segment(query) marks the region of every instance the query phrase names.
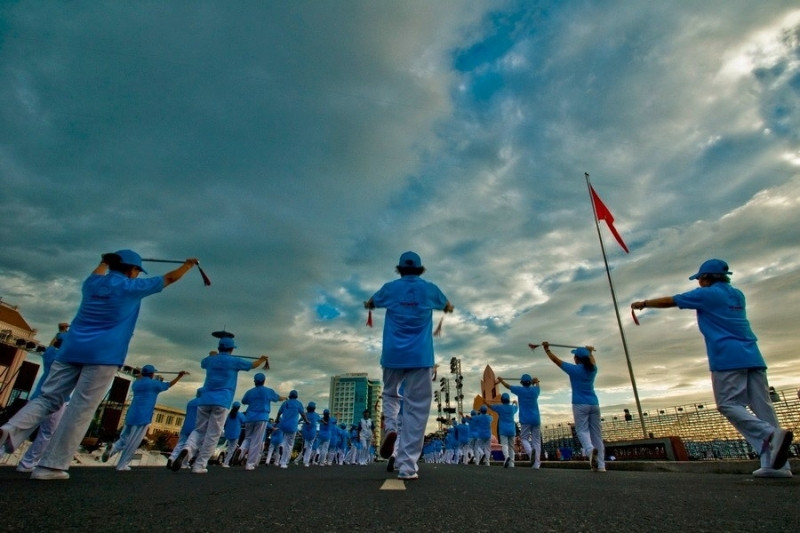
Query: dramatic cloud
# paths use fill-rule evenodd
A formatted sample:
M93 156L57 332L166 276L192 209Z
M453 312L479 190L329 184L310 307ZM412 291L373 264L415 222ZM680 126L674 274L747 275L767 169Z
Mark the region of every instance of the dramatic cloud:
M428 273L456 306L435 346L444 367L452 356L462 359L467 400L476 394L487 363L501 375L537 374L543 382L542 410L552 420L570 417L567 377L526 343L544 341L597 345L600 370L597 386L605 410L633 407L631 384L583 172L611 210L631 253L626 255L601 225L629 353L642 402L651 408L711 397L704 345L690 311L646 310L634 327L627 308L632 300L679 293L696 286L686 278L708 257L726 258L748 300L750 317L778 389L799 386L792 335L800 298L798 241L800 178L800 12L792 2L717 1L698 3L608 2L306 2L255 4L234 9L214 1L102 5L89 2L5 4L0 8L0 166L3 252L0 256L0 293L48 340L57 323L74 315L82 280L104 252L126 247L156 258L198 257L214 284L206 289L197 273L145 302L127 361L193 373L161 401L182 407L202 380L199 360L215 345L210 332L224 327L236 333L241 354L271 356L270 384L284 393L296 387L305 401L327 402L330 375L358 370L378 379L382 312L375 313L375 329L366 328L362 302L394 274L397 257L408 248L420 253ZM241 375L239 395L251 384L250 375ZM151 276L169 268L152 262Z

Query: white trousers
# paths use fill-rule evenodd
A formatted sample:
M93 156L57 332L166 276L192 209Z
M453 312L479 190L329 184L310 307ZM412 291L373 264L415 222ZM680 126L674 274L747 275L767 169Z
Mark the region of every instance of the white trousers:
M593 449L598 449L598 468L605 468L604 451L604 444L602 438L601 416L599 405L581 404L572 404L576 434L587 457L591 456Z
M330 441L329 439L320 441L319 448L318 447L319 458L318 460L319 464L329 464L328 456Z
M515 462L515 457L514 442L515 436L500 435L499 440L504 458L503 460L510 459L509 466L514 466Z
M489 465L491 461L491 438L486 439L475 439L475 450L476 464L480 464L485 457L486 461L486 464Z
M149 424L141 425L127 425L126 423L117 441L112 445L111 454L121 453L116 466L116 470L122 470L129 464L140 445L146 434Z
M28 403L2 427L10 434L5 448L10 452L22 443L46 418L59 409L70 399L61 420L53 434L37 466L68 471L74 455L84 437L98 406L103 399L111 384L118 368L112 365L79 365L54 361L40 395Z
M225 465L229 465L238 447L238 438L234 438L232 439L227 439L226 442L225 460L224 463Z
M521 424L521 431L520 436L523 449L531 460L534 466L540 466L541 446L541 426L536 426L528 424Z
M417 463L420 457L424 443L425 430L430 413L432 397L432 368L399 369L383 368L383 390L382 394L385 423L385 431L397 431L401 426L396 443L395 468L400 474L409 475L417 472L418 468ZM400 386L404 384L404 393L402 397L399 393ZM402 414L400 414L401 402L402 400Z
M187 449L189 457L197 456L192 469L202 469L206 467L216 447L222 433L228 411L227 407L204 405L197 408L197 422L195 428L187 440L183 448Z
M770 467L769 449L765 442L779 426L779 423L772 402L769 397L766 369L743 369L739 370L712 372L712 384L717 408L747 441L754 450L761 455L761 467Z
M282 450L280 458L280 466L288 466L289 460L290 460L294 445L296 435L296 431L294 432L284 432L283 436L282 445Z
M265 434L266 434L267 421L260 421L258 422L250 422L245 424L245 440L248 444L247 453L247 467L253 467L258 466L264 447Z
M177 457L182 449L184 448L187 441L189 437L189 434L180 433L179 438L169 457L169 461L174 461Z
M315 437L309 440L304 438L303 458L303 462L305 465L309 465L311 461L311 457L313 452L313 448L315 440Z
M64 404L61 408L56 411L45 418L39 426L39 431L35 439L18 464L25 468L32 468L36 466L43 453L50 441L53 433L57 427L68 404Z

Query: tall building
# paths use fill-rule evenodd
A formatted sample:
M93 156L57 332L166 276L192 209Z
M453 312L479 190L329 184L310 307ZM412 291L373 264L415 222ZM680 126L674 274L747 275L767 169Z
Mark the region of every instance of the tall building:
M337 417L340 423L355 424L361 419L364 410L368 410L377 429L379 425L380 417L382 412L380 402L382 388L380 380L369 380L367 373L349 373L331 377L329 401L329 411Z

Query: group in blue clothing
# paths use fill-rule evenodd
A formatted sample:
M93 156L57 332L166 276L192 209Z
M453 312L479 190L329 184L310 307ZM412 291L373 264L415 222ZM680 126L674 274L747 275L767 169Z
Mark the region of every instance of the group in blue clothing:
M453 305L436 285L420 278L425 271L419 256L410 250L402 254L396 268L400 278L386 283L363 304L368 310L386 308L380 364L382 368L384 430L379 452L401 480L418 480L418 461L490 465L492 412L497 418L497 435L506 469L515 467L517 437L534 470L541 466L540 381L524 373L518 386L496 380L510 391L449 423L443 438L424 435L430 411L435 367L432 324L433 311L453 312ZM83 282L81 303L71 324L66 324L42 356L43 374L27 405L0 428L0 448L12 453L38 426L39 436L16 468L40 480L67 479L72 456L119 367L124 363L143 300L182 278L198 261L192 257L163 276L143 278L142 258L130 249L103 255L100 263ZM217 348L200 362L207 376L196 397L189 402L179 441L167 466L176 471L191 461L192 473L203 474L222 436L226 445L224 468L232 465L236 453L246 461L244 470L254 470L265 456L268 465L274 455L281 468L288 468L299 432L303 445L296 464L325 466L349 464L368 465L375 457L376 429L368 409L348 424L326 409L318 416L314 400L303 405L296 389L284 397L265 385L265 373L254 374L254 386L234 403L239 371L249 371L267 363L268 357L250 358L234 356L233 334L221 336ZM691 278L700 286L684 293L632 302L632 310L675 307L694 310L705 344L717 408L760 455L760 468L753 472L754 477L792 478L788 457L794 433L780 427L768 392L767 367L747 318L744 293L729 284L731 273L725 260L708 259ZM561 359L543 342L544 353L568 376L576 435L593 472L606 472L599 399L594 388L599 369L591 345L572 349L573 363ZM118 454L117 470L126 471L151 422L158 395L177 383L187 372L166 383L155 378L156 367L147 364L131 387L133 396L120 437L101 454L103 463ZM269 404L282 401L273 420Z

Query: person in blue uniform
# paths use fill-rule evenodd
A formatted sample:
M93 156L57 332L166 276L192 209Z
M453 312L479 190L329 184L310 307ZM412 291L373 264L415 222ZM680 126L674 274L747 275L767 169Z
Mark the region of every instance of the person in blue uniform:
M396 268L400 278L383 285L364 305L367 309L386 308L382 347L381 364L383 371L383 408L385 419L384 437L380 449L380 455L386 459L395 452L395 467L398 471L397 478L405 480L418 479L418 462L424 442L425 431L433 395L432 384L434 362L432 310L441 310L447 313L453 312L453 306L435 284L422 280L420 276L425 272L418 254L409 251L402 254ZM402 420L400 413L401 396L398 389L404 385Z
M276 422L283 433L282 449L280 457L280 468L288 468L288 464L293 450L296 435L301 418L305 424L309 421L305 414L305 408L298 398L298 391L292 390L289 395L279 409Z
M306 405L306 420L301 429L301 434L303 438L303 445L302 462L305 467L309 467L312 461L312 455L315 449L315 445L318 435L318 428L320 419L320 415L316 411L316 403L312 401Z
M504 458L504 468L514 468L515 464L515 448L514 443L516 436L516 429L515 416L518 410L517 401L511 402L509 393L503 393L501 396L501 403L489 406L498 416L498 437Z
M589 459L591 470L598 472L605 472L604 443L602 437L601 411L599 405L599 401L594 389L594 384L598 370L592 351L595 349L590 346L576 348L571 351L574 356L574 364L563 361L550 350L548 341L543 341L542 345L548 358L568 375L572 390L572 405L576 434L586 455Z
M232 352L237 347L232 337L219 338L218 348L219 354L210 355L201 361L201 367L206 370L203 392L198 402L196 426L183 448L173 463L172 467L173 471L178 471L188 456L196 458L192 467L192 474L206 474L208 462L216 447L223 429L227 413L233 402L239 371L249 371L267 362L268 358L265 354L253 361L233 356Z
M521 376L519 385L510 385L502 378L498 378L498 382L504 386L517 396L519 411L520 438L523 449L530 459L532 468L540 469L541 443L541 418L538 403L540 392L539 380L526 373Z
M481 405L478 413L474 418L473 423L475 427L476 436L475 449L476 464L481 465L485 459L486 466L491 466L491 428L493 420L492 416L488 413L488 409L486 405Z
M793 437L792 431L781 428L769 395L767 368L746 314L745 294L730 284L731 272L725 260L709 259L688 279L697 280L699 287L685 293L633 302L630 308L637 310L648 308L678 308L695 310L699 328L704 337L715 401L718 409L760 455L761 467L752 473L755 477L791 478L792 474L788 459Z
M324 409L322 417L319 419L318 428L317 439L319 443L318 452L317 464L321 466L326 466L330 465L329 458L329 451L331 443L332 432L335 431L336 419L330 416L330 412L329 409Z
M252 471L258 466L263 451L270 411L270 403L280 401L285 399L272 389L264 385L266 376L260 372L254 375L254 387L248 390L242 398L241 403L248 406L245 415L245 440L248 444L247 455L247 461L245 465L245 470Z
M245 416L240 412L241 402L235 401L227 416L223 429L223 435L226 440L225 457L224 461L219 465L225 468L229 468L232 460L239 448L239 441L242 434L242 430L245 423Z
M119 367L123 365L139 314L142 299L157 293L179 280L199 262L194 258L187 259L182 265L162 276L139 278L140 273L145 273L139 253L126 249L103 255L101 261L83 283L81 303L60 348L39 396L27 404L10 420L0 428L0 443L11 453L44 419L57 410L71 398L61 420L31 477L38 480L65 480L74 455L87 431L97 408L108 390Z
M121 454L116 466L116 471L131 471L129 464L145 436L152 419L158 395L175 385L188 372L180 371L174 379L169 382L165 382L154 379L157 369L149 364L142 367L140 376L131 386L133 397L127 412L123 429L117 441L107 447L101 458L104 463L117 453Z
M198 388L196 392L196 396L187 403L186 412L181 429L179 433L179 439L173 449L166 465L168 469L172 468L173 463L178 456L192 432L196 426L197 414L197 405L202 394L202 388Z

